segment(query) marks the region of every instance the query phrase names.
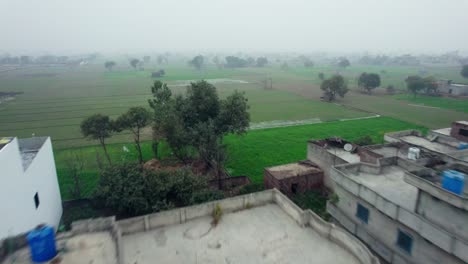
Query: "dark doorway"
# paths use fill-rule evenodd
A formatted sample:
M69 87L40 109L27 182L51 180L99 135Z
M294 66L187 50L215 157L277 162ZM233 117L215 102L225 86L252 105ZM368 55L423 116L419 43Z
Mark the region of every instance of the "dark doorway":
M298 185L299 184L295 183L291 185L291 191L293 194L297 194L298 186Z

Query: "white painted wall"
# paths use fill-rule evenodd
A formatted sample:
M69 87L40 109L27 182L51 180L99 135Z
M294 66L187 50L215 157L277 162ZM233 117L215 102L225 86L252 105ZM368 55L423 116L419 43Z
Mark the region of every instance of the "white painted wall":
M2 212L2 217L0 217L0 239L13 235L25 232L43 223L53 226L57 230L62 214L62 210L61 199L50 137L45 142L26 171L23 168L17 139L16 138L0 151L0 212ZM38 208L35 207L34 196L37 191L39 195L40 204Z

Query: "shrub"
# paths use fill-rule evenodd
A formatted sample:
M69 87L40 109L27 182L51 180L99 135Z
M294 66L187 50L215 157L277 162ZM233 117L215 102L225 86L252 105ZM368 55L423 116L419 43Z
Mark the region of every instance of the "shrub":
M251 183L249 184L244 186L239 189L239 195L247 194L256 192L263 191L264 189L264 187L263 183Z
M218 204L216 204L212 214L213 218L212 224L215 226L218 224L222 217L223 213L221 206Z
M357 139L352 142L354 143L361 146L365 146L374 144L373 140L370 136L366 135L368 136L364 136Z

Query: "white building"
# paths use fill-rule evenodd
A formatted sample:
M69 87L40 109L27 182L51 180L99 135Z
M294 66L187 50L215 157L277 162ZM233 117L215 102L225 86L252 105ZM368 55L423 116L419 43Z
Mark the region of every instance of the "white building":
M2 215L0 222L0 239L26 232L40 224L46 224L58 228L62 213L62 205L51 141L49 137L35 137L26 139L8 138L0 138L0 211Z

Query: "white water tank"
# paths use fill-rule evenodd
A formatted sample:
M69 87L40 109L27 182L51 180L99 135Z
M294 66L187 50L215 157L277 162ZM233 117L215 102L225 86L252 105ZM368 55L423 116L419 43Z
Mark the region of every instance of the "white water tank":
M408 153L408 159L412 160L416 160L420 158L420 150L419 148L411 147L410 146Z

